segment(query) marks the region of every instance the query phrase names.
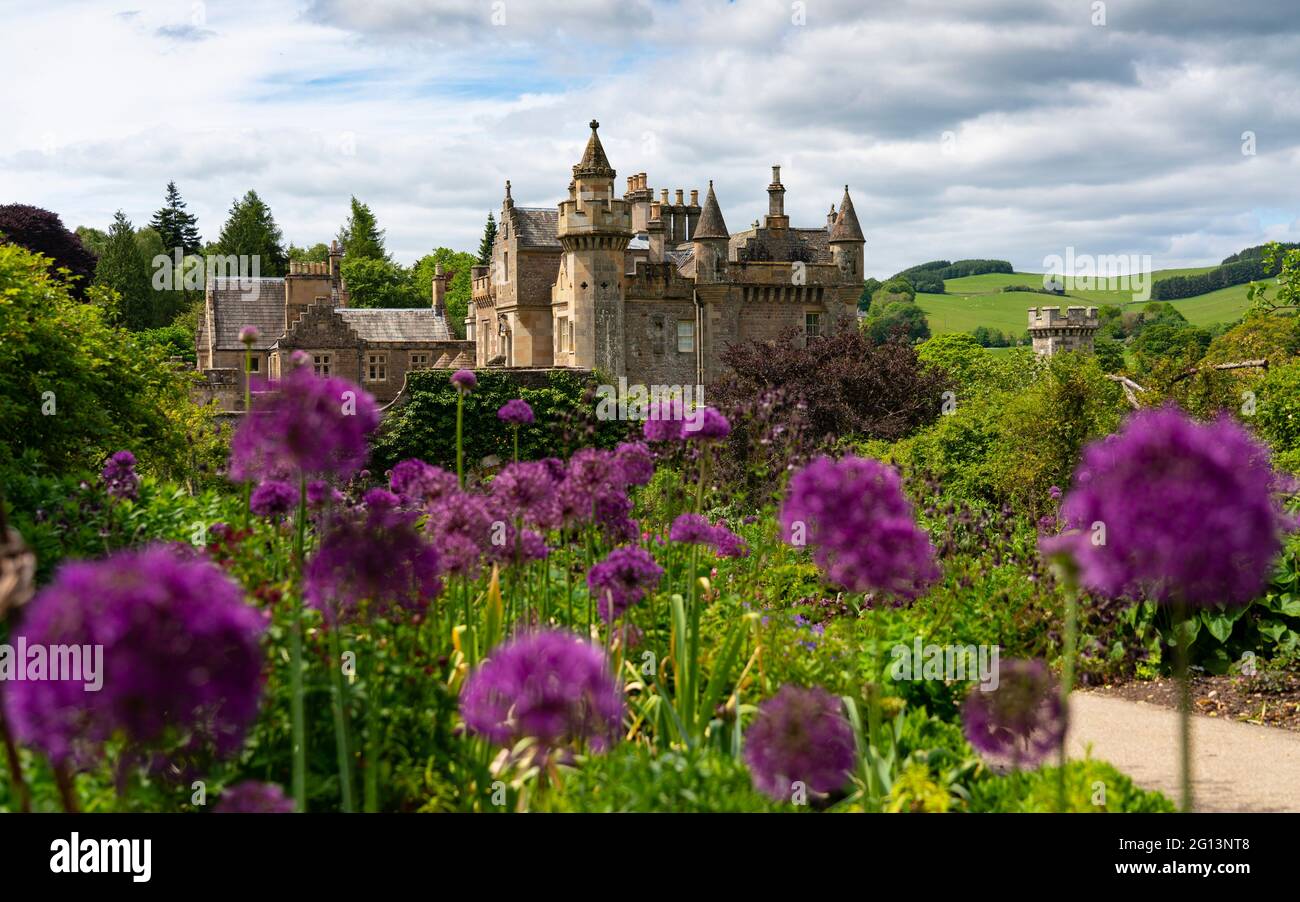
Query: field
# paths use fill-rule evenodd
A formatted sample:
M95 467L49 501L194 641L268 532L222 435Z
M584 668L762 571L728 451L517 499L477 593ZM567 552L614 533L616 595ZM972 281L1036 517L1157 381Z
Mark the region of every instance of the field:
M1034 306L1055 305L1061 306L1117 304L1123 306L1140 306L1142 302L1132 301L1132 292L1113 289L1074 290L1059 298L1024 292L1002 292L1003 287L1013 285L1042 285L1043 274L1018 272L976 275L946 281L947 294L919 293L916 301L926 313L933 333L968 332L981 325L1019 335L1027 328L1027 309ZM1247 308L1246 293L1248 286L1243 284L1202 295L1172 302L1192 324L1205 326L1236 321ZM1200 268L1159 270L1152 274L1154 279L1205 272L1211 267Z

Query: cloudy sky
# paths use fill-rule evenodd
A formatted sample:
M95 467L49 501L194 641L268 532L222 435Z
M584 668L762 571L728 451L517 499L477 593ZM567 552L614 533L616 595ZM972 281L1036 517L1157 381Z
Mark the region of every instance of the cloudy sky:
M269 202L287 240L304 246L334 236L353 193L375 209L396 259L408 263L438 244L476 250L487 211L499 209L503 182L511 179L517 204L549 206L561 199L594 117L619 178L646 170L652 187L704 189L713 178L728 226L736 232L764 213L771 164L780 164L795 225L819 225L848 182L867 238L868 271L879 276L934 258L999 257L1035 271L1051 253L1151 255L1156 267L1208 264L1265 239L1300 240L1300 55L1296 51L1300 19L1285 3L1262 0L867 0L205 0L0 0L0 56L7 62L0 112L0 203L24 202L56 210L67 224L105 227L119 207L138 225L148 220L172 178L212 239L233 199L253 187Z

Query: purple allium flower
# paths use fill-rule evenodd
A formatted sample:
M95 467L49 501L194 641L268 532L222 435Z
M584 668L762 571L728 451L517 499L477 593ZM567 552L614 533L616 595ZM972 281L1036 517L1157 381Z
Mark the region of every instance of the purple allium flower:
M488 556L492 560L504 565L514 564L517 560L521 563L545 559L549 555L550 550L543 536L529 529L517 530L513 524L506 524L504 530L505 540L503 544L490 546Z
M685 438L689 440L706 441L717 441L725 438L730 434L731 428L730 423L724 415L712 407L707 407L694 412L693 417L686 420L683 427Z
M538 755L544 758L555 750L583 742L593 751L602 752L618 740L624 707L622 694L602 651L572 633L548 630L524 635L494 649L486 661L469 675L460 699L460 711L469 730L484 736L498 746L509 747L526 737L536 741Z
M550 468L542 462L525 462L507 464L493 480L490 489L500 514L508 520L521 519L528 524L545 528L557 524L558 516L556 497L556 485L552 478Z
M521 399L516 398L508 401L498 410L497 415L501 421L517 426L527 425L534 422L534 412L528 403Z
M309 369L294 369L280 381L276 391L259 394L231 440L230 475L234 481L333 474L345 479L362 467L368 453L367 438L380 421L373 397L345 379L316 377Z
M646 440L653 442L666 442L681 441L685 438L682 403L678 402L665 402L650 405L642 430Z
M1049 497L1053 500L1060 500L1062 496L1062 490L1057 486L1054 485L1049 488Z
M607 622L611 622L619 617L629 607L639 602L647 592L656 588L664 572L648 552L638 547L621 547L615 549L602 561L592 566L587 577L589 590L598 596L598 613Z
M245 603L242 589L211 561L176 547L159 545L119 552L99 561L76 561L62 565L54 580L31 601L13 641L23 640L28 646L102 646L101 689L87 692L87 680L40 679L10 682L6 690L7 716L18 738L44 751L52 760L82 766L93 762L102 743L119 735L136 751L231 754L238 750L257 713L262 684L259 640L265 624L259 612Z
M298 349L292 352L289 357L290 368L295 370L307 366L311 361L311 357L304 350Z
M691 513L683 513L676 518L670 526L669 539L673 542L689 544L712 544L715 536L714 528L703 515Z
M1033 768L1045 757L1058 749L1065 735L1067 723L1061 704L1059 690L1043 661L1035 660L1001 660L998 669L997 689L982 691L978 686L970 691L963 706L963 723L967 741L995 765Z
M478 573L481 557L491 550L492 531L495 518L486 499L478 495L458 491L447 495L430 507L426 526L438 550L444 572L473 577Z
M256 342L260 336L260 331L257 327L250 325L246 325L239 330L239 341L244 344L250 346Z
M286 482L275 480L267 480L254 489L250 497L250 510L257 516L270 519L281 519L297 506L299 499L299 491Z
M1077 566L1081 584L1109 597L1140 594L1165 603L1179 599L1190 605L1246 604L1263 590L1281 546L1283 532L1295 527L1284 518L1272 495L1273 477L1266 448L1227 415L1207 424L1195 422L1173 406L1133 413L1120 431L1085 448L1074 478L1074 486L1061 506L1061 519L1071 531L1039 542L1044 554L1068 554Z
M121 499L133 499L138 498L139 478L135 471L136 457L129 451L124 450L115 453L106 462L100 475L105 490L110 496Z
M819 687L803 688L787 684L774 696L760 704L756 717L746 732L744 754L755 788L777 801L792 799L794 782L800 782L815 793L831 793L845 786L856 763L855 742L852 727L843 714L841 700Z
M304 569L304 594L307 605L321 611L328 623L387 615L393 608L422 611L441 590L438 552L415 525L420 514L397 509L398 497L382 489L372 489L364 496L364 512L356 511L335 521L323 535L318 549Z
M748 544L744 538L734 533L723 524L714 525L713 545L718 555L724 558L736 558L747 557L750 552Z
M459 490L458 480L455 474L415 458L411 458L400 462L394 466L390 474L390 488L408 504L435 504L449 494Z
M930 538L915 524L911 505L904 496L897 471L877 460L848 456L836 461L820 456L792 477L781 512L784 540L793 544L805 543L814 547L814 559L831 581L855 592L875 591L907 600L916 599L939 574Z
M255 781L244 781L224 789L213 813L264 814L294 813L295 805L292 799L286 796L282 788L278 784Z
M307 503L310 508L319 508L331 503L336 503L343 500L343 495L324 480L313 480L307 483Z
M477 387L477 379L475 374L469 370L462 369L454 372L450 379L451 383L464 392L468 392Z
M653 458L647 446L641 442L626 442L618 445L615 454L616 462L622 472L622 479L627 485L639 486L648 484L654 475L655 469Z

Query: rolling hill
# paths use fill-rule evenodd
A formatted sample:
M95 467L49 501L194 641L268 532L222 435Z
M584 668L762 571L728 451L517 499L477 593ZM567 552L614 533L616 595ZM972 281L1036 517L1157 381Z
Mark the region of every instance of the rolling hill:
M1027 310L1034 306L1099 306L1105 304L1140 307L1144 302L1132 300L1132 292L1115 289L1072 290L1063 297L1024 292L1002 292L1002 287L1014 285L1042 286L1042 273L993 273L946 280L946 294L917 293L916 301L926 314L933 333L968 332L981 325L1019 337L1027 327ZM1247 308L1246 293L1248 286L1244 284L1193 297L1170 301L1192 324L1206 326L1222 322L1231 322L1241 317ZM1159 270L1152 273L1152 279L1206 272L1214 267Z

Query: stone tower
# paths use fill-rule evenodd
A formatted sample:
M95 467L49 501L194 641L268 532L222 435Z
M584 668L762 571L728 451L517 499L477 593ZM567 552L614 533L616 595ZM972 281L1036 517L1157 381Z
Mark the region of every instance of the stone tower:
M711 283L724 281L726 270L729 235L714 190L712 180L710 180L706 199L696 228L692 235L697 281Z
M558 325L560 319L568 320L572 345L569 365L597 369L614 378L625 375L624 346L624 254L633 233L631 204L614 193L615 170L611 167L598 135L599 122L591 120L591 134L581 161L573 167L568 199L560 202L556 235L563 249L561 264L563 274L553 300Z
M1089 353L1093 352L1095 335L1099 328L1098 308L1076 306L1068 307L1063 316L1059 306L1046 306L1041 308L1030 308L1028 312L1028 328L1034 352L1047 356L1066 351Z
M853 206L847 185L845 185L844 195L829 238L833 261L846 276L862 280L864 276L864 253L865 239Z

